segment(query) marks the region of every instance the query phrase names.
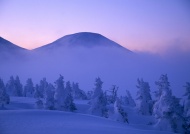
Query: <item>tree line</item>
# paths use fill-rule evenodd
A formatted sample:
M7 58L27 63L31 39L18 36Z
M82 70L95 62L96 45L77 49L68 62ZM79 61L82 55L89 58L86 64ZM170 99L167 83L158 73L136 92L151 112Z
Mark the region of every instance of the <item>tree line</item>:
M23 87L18 76L17 75L15 79L12 75L9 80L5 85L2 79L0 79L0 101L1 109L4 109L5 104L9 104L10 100L9 96L28 97L32 97L36 98L35 106L39 109L59 110L64 111L73 111L78 110L74 102L74 99L89 100L89 113L91 114L108 118L113 118L118 121L129 123L128 119L128 115L125 109L127 107L131 107L135 108L138 113L147 116L154 116L156 121L153 124L163 130L167 130L169 129L175 132L186 133L190 133L190 84L188 81L185 86L186 91L183 97L183 102L181 102L181 99L174 96L172 92L168 78L166 74L160 76L159 80L155 82L157 89L154 93L155 99L152 99L149 83L144 81L143 79L137 79L137 92L135 100L127 89L125 96L118 96L117 92L119 88L115 84L108 90L103 90L102 88L103 82L99 77L95 79L94 88L93 90L85 92L80 88L78 83L72 83L69 81L65 82L63 77L61 74L54 84L48 83L44 77L39 83L34 86L33 82L31 78L27 79L26 83Z

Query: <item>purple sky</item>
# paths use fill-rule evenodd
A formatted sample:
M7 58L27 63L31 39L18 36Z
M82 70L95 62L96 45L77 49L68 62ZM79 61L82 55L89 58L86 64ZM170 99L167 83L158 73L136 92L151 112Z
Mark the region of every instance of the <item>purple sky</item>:
M80 32L92 32L99 33L117 42L123 46L131 50L155 52L162 53L170 49L178 51L178 50L190 52L190 0L114 0L0 0L0 36L24 48L32 49L49 43L65 35Z

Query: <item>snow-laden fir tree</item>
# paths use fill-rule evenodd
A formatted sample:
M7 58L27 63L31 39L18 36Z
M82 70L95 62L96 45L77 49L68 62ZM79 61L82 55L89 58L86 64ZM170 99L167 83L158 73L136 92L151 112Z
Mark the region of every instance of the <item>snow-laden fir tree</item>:
M14 82L15 89L14 87L15 90L13 92L14 96L22 96L23 88L22 83L21 85L20 80L18 76L16 76L16 78Z
M64 100L64 104L63 107L65 111L73 111L77 110L75 104L73 100L73 98L71 90L71 85L69 80L67 83L66 81L66 86L64 90L65 90L64 94L65 94Z
M35 90L34 93L34 98L38 98L36 99L41 98L42 98L41 94L39 90L39 85L37 83L34 89Z
M43 103L41 94L39 90L39 86L40 85L36 84L34 94L34 98L36 98L35 107L38 109L42 109L43 107Z
M185 86L186 90L184 96L185 98L183 106L184 104L183 108L184 106L184 113L186 121L186 128L189 133L190 133L190 83L188 82L187 81Z
M34 93L35 89L34 91L34 86L31 78L29 78L28 80L27 78L26 85L24 87L23 96L26 97L33 97Z
M89 111L91 114L105 117L108 117L107 101L105 94L103 93L102 86L103 83L100 78L96 78L95 82L95 86L94 90L93 95L90 101L90 106Z
M157 122L155 126L162 130L172 130L175 132L180 133L184 133L187 131L184 129L185 123L185 121L182 115L183 115L183 112L182 107L179 103L180 99L179 99L174 96L172 96L172 92L170 88L170 82L169 84L167 75L161 75L160 79L156 83L156 84L158 87L158 91L154 93L156 93L157 100L156 101L153 108L153 113L155 117L157 120Z
M6 104L9 104L10 100L9 96L6 92L5 86L3 81L0 77L0 104L1 108L0 109L4 108L5 103Z
M109 89L111 90L108 90L108 93L111 94L107 96L108 102L109 103L113 104L116 100L117 99L117 95L118 87L115 85L111 85L113 86Z
M79 84L77 83L73 83L72 86L72 90L74 99L86 100L87 98L87 96L85 92L79 88Z
M49 83L47 87L45 88L44 95L44 108L47 109L51 110L55 109L54 106L54 86L53 85Z
M124 105L134 107L136 106L136 104L129 91L127 89L126 92L126 96L123 97L124 101L123 99Z
M186 89L186 91L184 95L185 96L184 107L184 111L185 115L189 116L190 118L190 83L188 82L187 82L185 87Z
M11 96L14 96L13 92L15 91L15 81L13 76L12 75L6 85L6 89L7 93Z
M62 75L58 76L60 77L55 81L55 92L54 97L55 103L54 107L55 105L55 109L59 110L63 110L64 101L65 97L64 90L64 83L63 79L64 79Z
M47 83L46 78L44 78L40 81L39 88L39 92L40 92L42 99L44 97L44 93L46 88L47 88L48 84L48 81Z
M36 108L40 109L44 108L45 103L44 105L43 101L45 92L45 90L48 86L48 84L45 78L43 78L40 82L39 86L37 83L34 89L35 90L34 93L34 98L36 98L36 100L35 104Z
M126 112L124 110L118 98L117 98L115 102L114 103L114 116L115 120L122 122L124 122L128 123L128 116Z
M21 85L20 80L18 76L17 75L15 80L13 76L11 76L9 81L7 82L6 87L7 93L11 96L22 96L23 88L22 83Z
M136 97L136 107L139 113L143 114L144 115L151 115L152 113L152 109L153 103L150 93L150 87L148 83L149 82L144 82L143 79L137 79L137 83L138 83L137 87L138 89Z

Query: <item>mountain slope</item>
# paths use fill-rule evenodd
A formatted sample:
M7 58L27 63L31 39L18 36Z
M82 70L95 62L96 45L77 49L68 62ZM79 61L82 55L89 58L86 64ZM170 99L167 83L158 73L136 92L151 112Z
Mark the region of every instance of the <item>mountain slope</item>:
M0 52L4 51L8 51L6 52L11 51L18 51L27 50L23 48L16 45L5 39L1 37L0 38Z
M63 47L71 48L76 47L94 48L95 47L112 47L126 49L128 51L130 50L128 50L117 43L105 37L100 34L87 32L79 32L81 33L70 34L72 35L67 35L51 43L41 47L39 48L34 49L36 50L53 49Z
M18 57L20 56L24 56L23 55L27 50L28 52L28 50L18 46L5 39L1 37L0 38L0 60L5 60Z

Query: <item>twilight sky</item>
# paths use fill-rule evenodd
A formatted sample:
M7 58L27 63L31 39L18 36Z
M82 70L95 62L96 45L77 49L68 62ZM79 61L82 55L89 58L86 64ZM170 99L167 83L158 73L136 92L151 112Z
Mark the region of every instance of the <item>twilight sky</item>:
M0 0L0 36L24 48L31 49L47 44L65 35L80 32L92 32L99 33L115 41L121 45L131 50L152 52L157 53L167 52L167 50L183 51L190 52L190 0Z

